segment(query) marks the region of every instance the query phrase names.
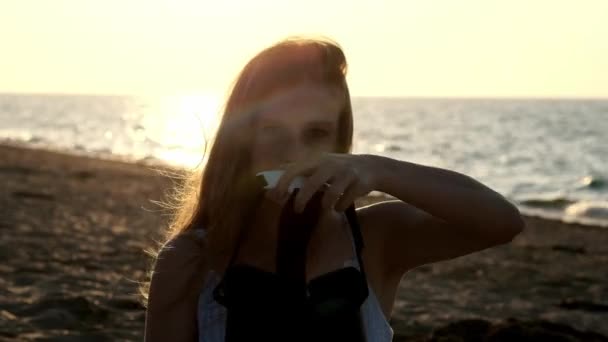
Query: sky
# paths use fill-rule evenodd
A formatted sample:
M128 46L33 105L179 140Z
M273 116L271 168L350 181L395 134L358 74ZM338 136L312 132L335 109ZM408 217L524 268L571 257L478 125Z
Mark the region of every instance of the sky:
M608 97L608 0L445 0L345 1L309 0L305 1L217 0L0 0L0 92L112 94L184 94L205 93L223 96L243 65L261 49L289 35L323 35L336 40L344 49L349 65L348 82L353 96L500 97Z

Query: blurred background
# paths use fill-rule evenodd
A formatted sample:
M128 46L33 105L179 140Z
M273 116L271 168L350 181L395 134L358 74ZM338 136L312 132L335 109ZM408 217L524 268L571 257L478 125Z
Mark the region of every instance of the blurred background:
M205 142L212 132L219 110L238 71L259 50L292 34L325 35L343 45L349 64L349 83L353 97L355 121L354 153L374 153L456 170L473 176L499 190L529 213L608 225L608 101L608 4L604 1L425 1L313 1L297 3L270 1L57 1L4 0L0 4L0 76L0 139L106 157L156 160L189 167L200 162Z

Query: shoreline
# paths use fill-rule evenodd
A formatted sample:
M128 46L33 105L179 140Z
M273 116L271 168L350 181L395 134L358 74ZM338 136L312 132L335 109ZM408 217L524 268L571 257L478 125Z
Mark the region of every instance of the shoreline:
M134 159L127 156L116 155L105 152L79 152L71 150L58 148L52 148L15 140L9 141L0 141L0 148L18 149L22 149L36 153L43 153L70 158L75 157L89 159L93 159L107 162L141 166L177 173L181 173L188 170L178 165L173 165L162 160L153 158ZM582 218L578 220L567 221L555 214L545 216L540 208L527 207L518 203L513 202L519 209L523 217L531 219L538 219L593 229L604 229L608 230L608 220L605 222L596 222L600 219L590 218ZM362 203L372 203L376 200L381 200L390 198L382 194L377 195L371 194L367 196L372 200L364 199Z
M141 340L145 313L137 298L137 282L144 280L150 261L143 251L153 245L168 217L153 201L163 200L174 183L156 170L180 172L171 166L116 160L109 160L11 144L0 143L0 181L4 190L0 194L0 339L17 340L58 337L104 340ZM608 230L604 227L554 221L525 215L526 230L508 244L447 261L419 267L406 273L402 279L391 321L395 332L395 340L425 340L430 336L461 336L462 332L484 334L519 331L552 331L581 340L608 340L608 328L604 324L608 308L608 275L601 272L608 263ZM357 202L361 205L381 200L385 197L366 197ZM582 331L594 332L599 335L585 335Z

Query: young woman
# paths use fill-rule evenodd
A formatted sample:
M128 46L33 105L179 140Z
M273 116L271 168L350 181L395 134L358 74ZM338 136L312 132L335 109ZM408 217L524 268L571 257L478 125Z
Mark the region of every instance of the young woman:
M370 292L362 307L367 341L391 341L393 334L389 321L400 279L409 270L421 265L453 258L509 242L524 228L519 211L499 194L469 177L452 171L369 154L351 154L353 119L350 98L346 80L346 59L337 43L322 39L289 38L261 51L241 71L228 98L218 130L201 172L196 172L186 185L181 204L167 234L167 241L159 251L150 283L145 333L147 341L223 341L225 326L225 310L213 299L212 292L226 267L242 228L248 226L252 232L239 248L237 260L273 271L278 214L288 197L287 187L295 176L304 176L305 181L295 201L296 210L302 209L317 190L329 183L323 198L323 213L309 245L307 271L309 280L354 261L353 242L343 211L356 199L373 191L384 192L397 198L356 209L365 245L363 256ZM262 203L248 203L240 192L242 180L249 179L260 170L285 169L276 188L267 191Z

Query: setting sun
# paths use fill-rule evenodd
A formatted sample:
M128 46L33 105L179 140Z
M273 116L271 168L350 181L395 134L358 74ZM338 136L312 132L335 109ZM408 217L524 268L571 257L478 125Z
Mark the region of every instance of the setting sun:
M163 160L175 165L194 167L203 160L205 144L209 143L219 118L219 98L208 95L173 95L175 96L141 98L142 102L149 106L149 109L144 111L144 116L141 121L146 137L156 143L157 149L154 154Z

